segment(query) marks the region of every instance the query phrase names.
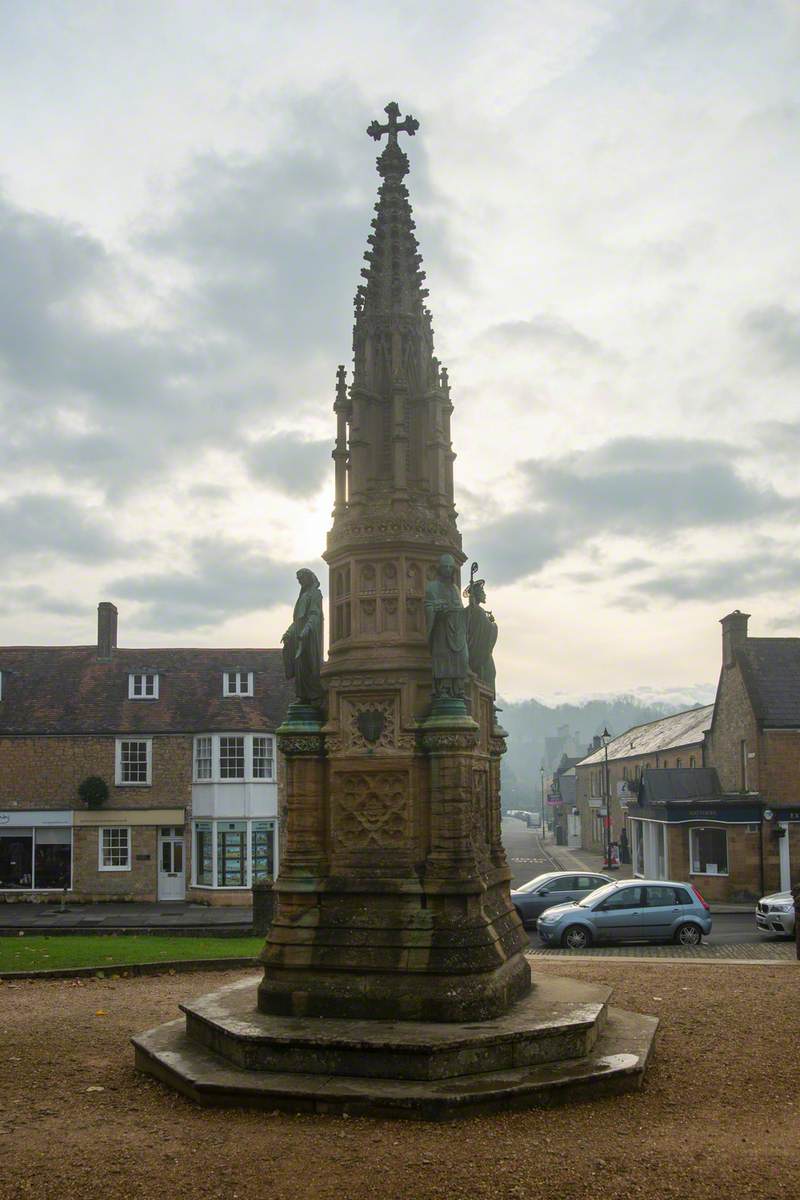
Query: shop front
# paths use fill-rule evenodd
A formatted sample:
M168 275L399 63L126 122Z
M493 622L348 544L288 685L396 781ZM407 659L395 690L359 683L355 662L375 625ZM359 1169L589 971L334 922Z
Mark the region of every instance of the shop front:
M714 901L749 902L757 899L769 886L775 854L770 852L759 798L725 798L713 803L688 803L676 800L649 806L632 804L627 815L634 873L638 878L684 881L695 884L706 899Z
M34 893L61 893L72 890L73 864L73 813L69 810L53 811L0 811L0 899L9 900L32 898Z

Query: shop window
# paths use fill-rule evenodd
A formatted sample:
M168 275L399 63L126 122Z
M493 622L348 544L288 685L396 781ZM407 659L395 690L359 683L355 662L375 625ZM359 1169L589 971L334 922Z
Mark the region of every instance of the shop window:
M718 828L691 828L690 833L690 861L691 873L709 875L728 875L727 830Z
M121 786L142 786L151 784L151 739L118 739L116 745L116 785Z
M31 889L33 885L33 828L19 828L12 831L0 833L0 888L9 889Z
M0 831L0 890L61 890L71 887L72 845L72 834L70 828L53 828L20 827L15 829Z
M254 821L252 825L251 845L252 861L252 883L266 880L271 880L274 876L274 823L270 821Z
M246 852L246 842L247 822L217 822L217 887L245 887L247 871Z
M218 820L199 820L194 822L194 886L213 888L250 888L255 881L274 878L277 859L277 836L275 819L257 820L246 819L238 821Z
M72 843L71 830L64 828L45 828L35 830L34 875L34 887L46 889L67 889L71 887L71 875Z
M201 886L213 886L213 826L211 821L195 822L195 857L196 883Z
M129 827L101 827L99 831L99 870L104 871L118 871L131 869L131 835Z

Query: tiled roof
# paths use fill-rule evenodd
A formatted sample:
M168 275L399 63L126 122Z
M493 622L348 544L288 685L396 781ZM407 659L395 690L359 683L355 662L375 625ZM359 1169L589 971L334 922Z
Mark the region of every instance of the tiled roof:
M96 646L84 647L0 647L0 670L2 674L2 698L0 702L0 734L137 733L272 730L282 721L294 692L285 679L280 649L115 649L110 661L98 661ZM159 698L155 700L128 700L128 674L153 671L159 674ZM223 671L252 671L254 675L254 697L223 697L222 678Z
M747 637L743 650L737 652L737 658L756 716L766 725L788 727L800 727L800 638L753 638Z
M632 758L701 743L705 733L710 727L714 708L713 704L678 713L632 728L608 742L608 760ZM581 761L581 766L604 762L604 751L602 747Z
M716 769L706 767L691 768L648 769L642 774L641 799L642 804L660 803L671 801L705 800L722 796L722 790Z

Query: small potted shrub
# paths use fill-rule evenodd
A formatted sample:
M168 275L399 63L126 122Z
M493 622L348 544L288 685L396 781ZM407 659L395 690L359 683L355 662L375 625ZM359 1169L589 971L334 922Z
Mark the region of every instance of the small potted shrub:
M90 808L100 808L108 798L109 792L106 782L100 776L89 776L78 786L78 794L81 800Z

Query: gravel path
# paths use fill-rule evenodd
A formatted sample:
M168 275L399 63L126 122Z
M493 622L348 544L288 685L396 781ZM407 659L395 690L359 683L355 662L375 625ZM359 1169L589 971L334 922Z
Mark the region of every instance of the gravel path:
M108 980L4 983L0 993L0 1200L138 1200L208 1200L507 1200L668 1200L795 1200L800 1194L800 1076L798 1068L800 972L784 967L650 965L538 959L534 971L613 984L617 1004L662 1017L655 1058L642 1093L567 1108L522 1112L442 1125L202 1110L133 1071L129 1035L177 1015L177 1002L243 976L241 972Z

